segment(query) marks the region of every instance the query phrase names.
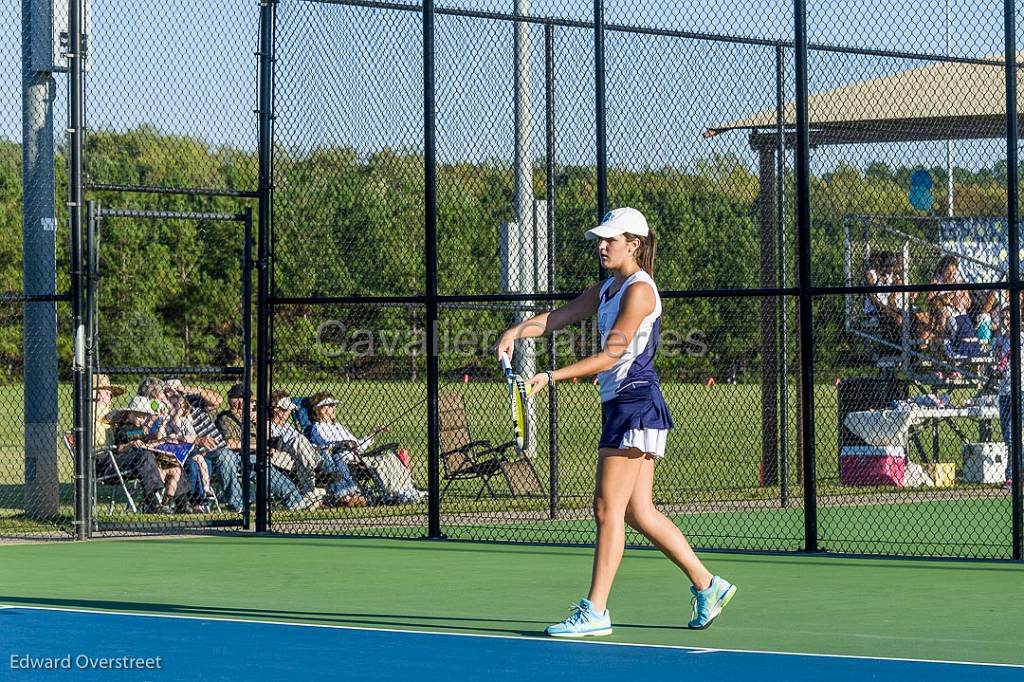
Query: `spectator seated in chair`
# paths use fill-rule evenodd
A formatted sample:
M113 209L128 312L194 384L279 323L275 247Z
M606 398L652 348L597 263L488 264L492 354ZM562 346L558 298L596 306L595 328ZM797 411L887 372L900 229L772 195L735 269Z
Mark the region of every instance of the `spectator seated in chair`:
M118 453L119 465L124 470L136 470L141 477L146 495L142 510L163 513L171 513L175 510L171 503L175 497L183 469L173 456L163 457L152 448L160 442L158 436L157 413L150 400L141 396L135 396L126 408L116 413L117 425L114 440Z
M250 400L249 418L250 422L250 442L247 448L243 448L243 437L242 420L244 416L245 390L243 384L234 384L227 393L229 409L218 414L215 423L218 431L225 443L226 449L220 451L214 460L216 473L222 483L228 506L237 513L243 509L243 489L238 478L242 473L241 456L243 449L246 454L255 451L256 408L254 400ZM279 501L286 510L298 510L307 508L315 502L314 494L303 495L286 475L272 466L269 472L269 491L271 498ZM255 471L250 469L250 481L255 483ZM250 495L254 495L255 486L250 484Z
M354 507L366 506L367 500L351 472L349 468L346 455L351 453L331 447L331 444L322 438L324 429L318 427L328 425L323 421L329 412L332 420L335 401L328 393L317 393L307 399L305 404L312 422L309 433L310 439L318 449L322 458L321 471L332 475L333 480L328 489L328 498L333 506Z
M176 452L178 458L185 457L181 462L183 477L179 484L179 492L175 499L179 510L184 513L204 513L208 511L208 501L213 499L208 465L205 458L205 451L194 444L196 436L188 411L189 407L183 400L173 404L167 394L165 382L157 377L148 377L139 384L138 395L149 398L157 408L158 415L151 427L156 438L163 444L158 448Z
M109 377L104 374L96 374L93 378L93 449L97 458L95 462L95 474L98 479L112 479L116 477L123 483L125 479L134 478L142 482L144 491L155 498L163 493L163 482L153 454L145 452L117 454L113 418L113 398L124 394L127 390L124 386L110 383ZM125 492L130 498L130 494L125 486Z
M350 430L335 420L338 402L330 393L322 392L310 397L308 401L312 417L311 440L318 446L329 449L349 463L358 462L369 468L375 482L383 494L382 502L399 503L417 503L425 500L426 492L415 487L409 470L392 449L382 448L375 452L371 452L374 435L388 430L383 426L379 426L361 439L357 439Z
M950 315L955 317L961 314L969 314L972 303L970 291L961 290L957 291L931 291L927 293L926 298L930 306L937 298L945 306L951 308ZM960 271L960 261L958 257L947 253L939 259L931 281L932 285L955 284L964 283Z
M95 404L93 408L94 423L93 434L93 445L96 450L114 446L114 433L108 420L109 416L113 410L113 398L122 395L126 392L126 388L121 385L111 384L108 376L104 374L96 374L93 378L93 399Z
M882 339L893 344L899 344L902 338L903 310L900 306L901 295L891 292L873 292L865 295L864 310L866 318L872 321ZM892 286L900 283L901 276L899 260L893 252L882 251L871 254L864 277L867 286Z
M306 437L289 423L292 412L297 408L285 391L277 390L271 394L269 431L270 435L271 463L276 467L290 474L298 487L299 491L305 495L316 493L319 498L326 495L326 491L318 491L316 487L316 475L322 461L319 453Z
M218 433L207 411L207 405L217 406L222 399L217 392L192 386L185 387L180 380L172 378L164 381L163 392L169 406L169 433L177 433L182 441L196 446L186 464L190 485L190 495L194 513L208 513L217 499L212 486L210 470L216 466L214 462L226 447L222 437Z

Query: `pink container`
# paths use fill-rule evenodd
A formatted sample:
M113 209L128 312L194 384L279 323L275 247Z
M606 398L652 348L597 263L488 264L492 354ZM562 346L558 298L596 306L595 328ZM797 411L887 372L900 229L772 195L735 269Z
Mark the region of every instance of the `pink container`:
M839 466L841 484L853 486L888 486L903 487L906 467L905 453L901 447L849 446L841 448Z

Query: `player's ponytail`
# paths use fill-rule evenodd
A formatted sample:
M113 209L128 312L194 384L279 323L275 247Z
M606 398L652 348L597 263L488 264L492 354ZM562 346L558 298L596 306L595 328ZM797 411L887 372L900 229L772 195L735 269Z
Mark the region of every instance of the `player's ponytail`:
M655 254L656 252L656 238L653 228L649 228L649 234L646 236L640 236L628 233L623 236L628 240L640 240L640 245L635 254L635 258L640 267L650 275L653 276Z

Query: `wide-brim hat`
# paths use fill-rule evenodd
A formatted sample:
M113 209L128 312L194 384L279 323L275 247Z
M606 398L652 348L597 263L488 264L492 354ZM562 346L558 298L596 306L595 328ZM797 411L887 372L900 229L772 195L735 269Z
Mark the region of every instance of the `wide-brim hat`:
M151 416L158 414L153 405L154 401L149 398L137 395L133 397L129 404L120 411L122 414L130 412L143 414Z
M112 396L119 396L124 394L127 390L125 386L111 383L107 374L97 374L93 376L93 391L95 392L99 390L107 390L111 392Z

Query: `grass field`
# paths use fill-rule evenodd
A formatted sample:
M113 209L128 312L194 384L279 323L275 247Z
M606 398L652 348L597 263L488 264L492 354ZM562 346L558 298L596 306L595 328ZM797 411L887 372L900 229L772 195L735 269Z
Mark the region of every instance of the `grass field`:
M802 493L796 465L795 410L789 415L790 503L782 507L779 486L760 487L761 437L760 387L756 385L719 385L669 384L663 388L677 425L669 439L669 455L658 467L656 498L669 509L700 545L760 549L800 548L803 536ZM815 394L821 543L834 551L1000 556L1009 554L1009 498L992 497L992 488L957 486L955 496L935 500L922 490L851 489L837 484L836 389L820 385ZM480 487L477 481L456 482L441 507L448 520L445 531L449 536L544 541L587 541L591 527L585 511L589 506L595 465L594 448L600 431L598 388L589 384L561 384L558 391L558 478L560 515L569 519L547 520L548 498L472 500ZM423 384L384 382L348 382L331 385L284 384L279 387L301 395L327 389L341 399L340 419L359 434L382 422L392 429L378 441L396 441L411 452L416 480L426 487L426 422ZM9 407L0 423L0 532L51 529L53 525L23 519L23 443L20 387L0 388L0 410ZM363 532L418 536L426 526L424 505L351 510L319 510L307 513L275 512L275 521L312 532ZM502 442L510 438L502 383L474 382L444 387L462 393L473 438ZM546 488L549 478L548 400L543 396L536 401L537 453L532 460ZM114 528L205 521L211 517L161 517L118 515L111 519ZM57 526L68 523L73 497L71 456L60 449L62 518ZM940 439L944 460L958 462L960 441L943 427ZM62 426L70 426L70 388L61 386ZM462 522L466 514L478 521ZM505 484L496 482L500 495Z
M760 385L751 384L707 386L690 384L666 384L664 393L677 424L669 439L669 457L662 463L658 482L664 490L686 489L715 490L757 487L761 457L761 430ZM391 382L348 382L341 384L292 385L285 383L278 387L301 394L330 389L342 402L339 419L359 434L379 423L391 423L391 432L377 439L398 441L415 455L414 460L422 465L426 446L425 385ZM594 450L600 431L599 401L596 387L589 384L559 384L558 446L560 461L560 479L566 492L589 491L592 479ZM502 442L510 438L502 384L475 382L447 387L463 394L473 438ZM21 386L0 386L0 483L21 483L23 479L23 394ZM837 478L836 389L829 385L817 387L815 404L818 477L825 481ZM538 465L546 466L548 447L548 401L542 396L536 402ZM796 481L796 393L790 399L788 448L792 481ZM60 428L71 428L71 400L70 385L59 387ZM959 460L958 442L951 433L943 432L942 444L946 462Z

